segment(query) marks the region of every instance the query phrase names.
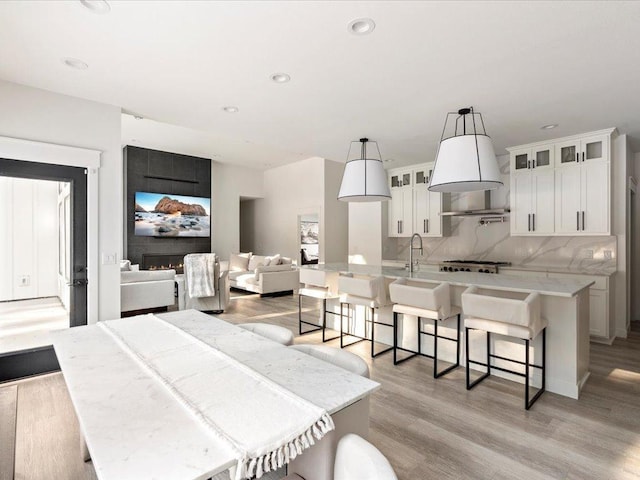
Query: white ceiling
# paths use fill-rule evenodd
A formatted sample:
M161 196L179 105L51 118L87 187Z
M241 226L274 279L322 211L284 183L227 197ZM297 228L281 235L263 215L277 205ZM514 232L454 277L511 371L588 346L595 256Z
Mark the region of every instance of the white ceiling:
M635 139L640 139L640 75L639 48L640 2L511 2L505 1L411 2L389 1L349 2L299 2L111 1L111 13L97 16L76 1L15 1L0 1L0 78L61 93L115 105L146 118L140 121L124 116L123 137L127 143L134 137L142 145L210 156L219 161L264 168L315 155L344 162L350 141L365 136L377 141L389 166L433 160L446 113L471 104L482 113L498 154L508 146L615 126ZM373 34L358 37L347 32L349 21L368 16L377 23ZM61 57L77 57L90 65L82 72L63 65ZM289 84L275 84L269 76L280 71L292 75ZM221 110L227 104L241 109L233 115ZM555 130L543 131L541 125L559 123Z

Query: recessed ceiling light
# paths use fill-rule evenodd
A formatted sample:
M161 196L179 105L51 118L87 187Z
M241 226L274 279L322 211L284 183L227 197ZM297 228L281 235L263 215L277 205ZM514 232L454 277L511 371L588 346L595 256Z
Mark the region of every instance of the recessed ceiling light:
M81 60L74 58L67 57L62 59L62 62L69 67L72 68L80 70L84 70L88 69L88 64L85 62Z
M558 124L549 124L541 127L541 129L546 130L554 129L554 128L558 127Z
M358 35L365 35L371 33L375 28L375 23L372 19L368 18L361 18L351 21L348 25L348 31L353 34Z
M239 108L235 106L225 106L227 107L223 107L223 110L228 113L237 113L239 110Z
M283 73L278 73L271 75L272 82L273 81L277 83L284 83L289 82L291 78L289 74Z
M80 0L81 4L93 12L99 14L105 14L110 12L111 8L109 4L106 0Z

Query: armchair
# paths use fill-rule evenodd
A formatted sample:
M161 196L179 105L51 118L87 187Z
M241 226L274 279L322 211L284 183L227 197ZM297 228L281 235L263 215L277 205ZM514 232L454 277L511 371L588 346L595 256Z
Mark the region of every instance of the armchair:
M215 313L222 313L227 307L229 300L229 290L228 271L221 271L220 263L216 254L191 254L186 256L183 263L184 267L184 277L183 304L185 309L194 309L202 311L211 311ZM197 286L189 283L201 275L211 275L212 287L213 295L201 296L197 292ZM195 256L202 256L206 258L207 265L211 265L212 271L206 271L197 266L192 260Z

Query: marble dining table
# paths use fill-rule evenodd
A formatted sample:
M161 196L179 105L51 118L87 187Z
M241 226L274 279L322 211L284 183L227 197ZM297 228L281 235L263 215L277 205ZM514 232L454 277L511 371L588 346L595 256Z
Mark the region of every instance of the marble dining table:
M208 479L235 467L238 460L236 453L223 438L213 435L165 382L158 381L145 365L102 327L96 324L53 333L53 343L77 416L82 434L99 479L107 480L180 479ZM287 471L300 474L307 480L330 480L333 476L333 463L336 444L340 437L351 432L367 437L369 421L369 395L380 387L378 383L262 337L212 316L193 310L186 310L156 315L160 319L182 333L213 346L252 372L285 389L289 395L300 398L326 411L332 418L336 428L289 463ZM225 383L213 382L210 386L212 393L224 392ZM242 421L253 422L259 427L260 419L246 411ZM145 316L115 320L111 322L138 322Z

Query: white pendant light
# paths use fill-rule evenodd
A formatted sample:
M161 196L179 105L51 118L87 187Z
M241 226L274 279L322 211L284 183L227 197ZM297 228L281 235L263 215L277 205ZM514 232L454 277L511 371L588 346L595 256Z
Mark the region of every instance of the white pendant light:
M358 141L361 143L361 157L353 160L349 160L349 154L351 150L351 146L357 142L351 142L346 164L338 197L338 200L354 202L368 202L389 200L391 195L387 179L379 149L376 142L369 142L375 144L378 152L378 158L368 158L367 151L367 143L370 141L366 138L362 138Z
M481 114L473 112L473 107L461 109L457 112L448 112L437 155L434 169L428 190L438 192L462 192L495 189L503 185L497 161L490 138L486 133ZM456 115L454 135L445 138L447 123L450 115ZM482 126L482 132L478 132L476 125L476 115Z

